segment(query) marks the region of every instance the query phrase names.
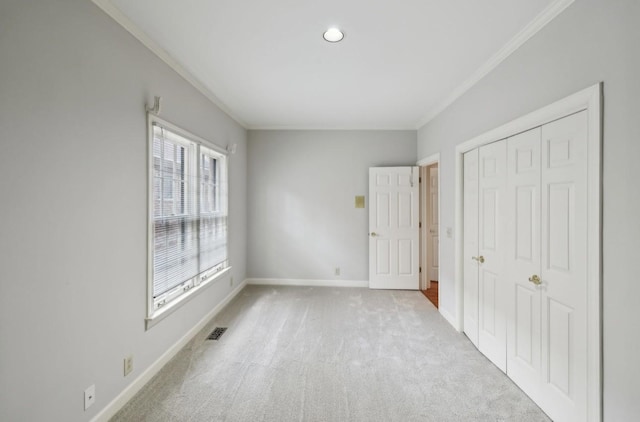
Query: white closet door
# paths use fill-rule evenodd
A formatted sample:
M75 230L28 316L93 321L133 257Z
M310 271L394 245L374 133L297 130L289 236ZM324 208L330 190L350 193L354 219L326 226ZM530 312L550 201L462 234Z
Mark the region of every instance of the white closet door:
M540 336L541 310L541 289L528 278L540 274L541 263L540 258L540 205L541 162L540 151L541 128L538 127L508 139L507 154L507 203L508 249L506 261L506 272L509 282L509 308L507 328L507 372L510 378L533 399L537 400L540 394L541 348Z
M474 345L478 348L478 260L478 214L479 202L478 193L479 185L478 148L464 154L464 183L463 187L464 219L464 290L464 332Z
M542 126L542 270L540 275L542 298L542 389L541 406L552 419L559 421L585 421L587 404L587 336L586 332L587 276L587 112L584 111Z
M505 262L505 217L506 165L507 141L503 140L479 148L479 253L480 257L479 272L479 329L478 338L479 350L503 371L506 371L506 320L507 308L506 304L507 286L504 272Z

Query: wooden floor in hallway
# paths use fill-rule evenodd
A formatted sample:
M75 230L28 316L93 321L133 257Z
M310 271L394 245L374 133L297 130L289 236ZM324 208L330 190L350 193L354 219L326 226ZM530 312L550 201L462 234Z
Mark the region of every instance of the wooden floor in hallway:
M438 282L436 281L431 281L431 287L425 290L421 290L422 292L428 300L432 302L437 309L439 305L438 302Z

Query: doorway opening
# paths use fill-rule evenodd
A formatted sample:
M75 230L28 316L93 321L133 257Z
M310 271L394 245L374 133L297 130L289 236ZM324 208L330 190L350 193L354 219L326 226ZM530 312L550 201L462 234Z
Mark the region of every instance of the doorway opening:
M439 183L439 154L420 161L420 204L420 289L425 296L437 309L439 305Z

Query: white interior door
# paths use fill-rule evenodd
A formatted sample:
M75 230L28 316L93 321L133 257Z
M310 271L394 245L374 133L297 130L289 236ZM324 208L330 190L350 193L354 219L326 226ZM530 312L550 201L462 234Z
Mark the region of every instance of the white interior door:
M464 218L463 222L464 232L464 266L463 270L464 274L464 332L473 344L478 348L478 277L479 273L478 268L478 223L479 199L478 195L479 183L478 148L464 154L463 171L464 176L463 189Z
M506 302L507 286L504 273L505 255L505 224L506 156L507 144L505 140L483 146L479 150L479 256L479 318L478 349L499 368L506 373L506 320L507 306Z
M553 122L542 127L542 219L542 269L540 273L542 302L541 340L542 344L542 387L541 406L552 419L559 421L586 421L587 415L587 289L587 112L584 111Z
M370 203L369 226L369 287L376 289L402 289L419 290L419 214L418 167L369 168L369 193Z
M539 127L509 138L507 148L507 209L508 243L506 265L506 273L508 280L510 310L508 314L507 333L507 372L510 378L533 399L537 400L540 395L541 349L541 289L528 278L539 274L541 249L540 240L541 233L540 222L540 197L541 163L540 150L541 128Z
M438 281L439 273L439 256L438 252L439 232L438 197L438 165L428 166L428 228L427 237L428 261L427 269L429 281Z

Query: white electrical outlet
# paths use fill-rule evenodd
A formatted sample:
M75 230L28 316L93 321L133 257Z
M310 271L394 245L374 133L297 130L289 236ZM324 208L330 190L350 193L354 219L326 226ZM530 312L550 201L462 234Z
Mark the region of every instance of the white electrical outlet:
M92 405L95 403L95 385L91 385L91 386L87 388L84 392L84 409L86 410Z
M335 270L335 274L336 276L340 276L340 267L336 267Z
M124 376L126 376L132 372L133 370L133 356L131 355L129 356L124 358Z

